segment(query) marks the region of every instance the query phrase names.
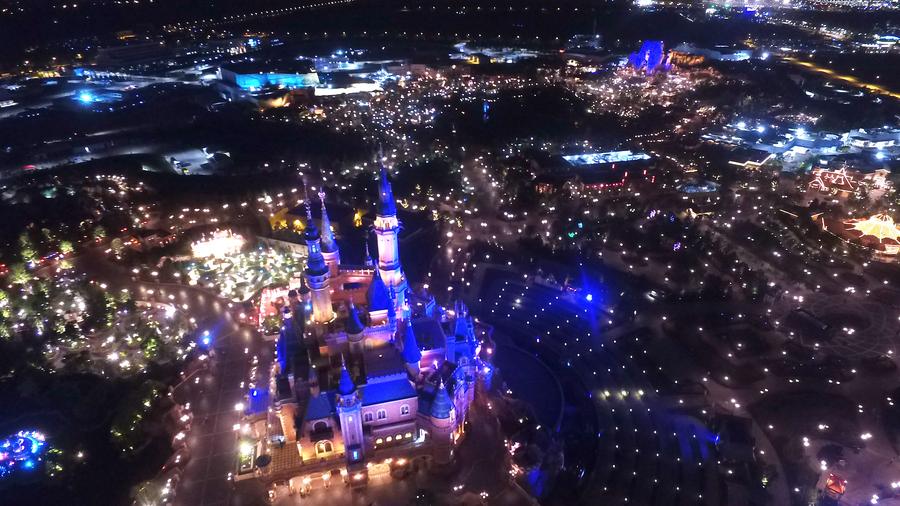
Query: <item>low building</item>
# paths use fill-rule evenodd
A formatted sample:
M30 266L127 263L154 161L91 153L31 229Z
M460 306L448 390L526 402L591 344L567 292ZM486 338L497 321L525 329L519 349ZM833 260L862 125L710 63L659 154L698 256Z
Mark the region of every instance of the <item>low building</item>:
M248 92L258 92L267 89L292 89L314 87L319 84L318 74L308 62L276 60L277 61L249 61L225 64L219 67L218 77L222 82Z
M700 56L704 58L713 60L734 62L741 61L746 61L750 59L752 54L750 50L744 49L740 47L728 45L720 45L709 48L698 47L687 43L682 43L674 48L673 55L677 54L682 58L687 55Z
M264 108L281 107L287 105L296 98L313 96L313 91L320 83L318 75L309 62L276 60L272 61L245 61L225 64L219 67L217 88L227 100L245 100Z
M850 131L845 135L846 141L852 147L864 149L885 149L900 146L900 128L893 128L885 127L874 129L855 129Z

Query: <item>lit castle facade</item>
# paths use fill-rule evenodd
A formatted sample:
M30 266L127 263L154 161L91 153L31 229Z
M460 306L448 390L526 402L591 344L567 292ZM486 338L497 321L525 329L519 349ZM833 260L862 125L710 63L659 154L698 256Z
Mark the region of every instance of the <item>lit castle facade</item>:
M400 227L390 181L382 168L374 230L377 240L377 256L368 258L364 266L343 265L321 192L321 229L317 228L307 199L307 223L304 233L308 254L299 289L291 290L283 314L284 324L277 341L276 358L267 395L269 407L260 411L254 432L261 436L253 454L268 455L252 474L270 483L289 481L293 490L307 488L313 479L328 481L331 472L339 472L348 484L365 483L369 475L388 464L424 456L434 464L444 465L452 462L455 448L464 436L466 420L477 390L489 385L493 370L489 360L492 349L461 302L450 312L436 305L434 298L424 291L412 292L400 261L398 238Z

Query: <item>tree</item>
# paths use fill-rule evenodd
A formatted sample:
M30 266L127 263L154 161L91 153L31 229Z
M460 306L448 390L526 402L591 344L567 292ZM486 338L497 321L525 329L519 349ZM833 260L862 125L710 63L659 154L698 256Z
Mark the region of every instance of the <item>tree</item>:
M116 238L111 241L110 246L114 254L118 256L121 255L122 251L124 250L124 246L123 242L120 238Z
M24 262L34 262L37 258L37 253L31 240L27 233L28 232L22 232L19 237L20 255Z
M69 240L64 240L59 243L59 250L63 255L67 255L71 254L74 250L73 244Z
M12 313L8 298L8 294L4 291L0 289L0 340L5 340L10 338L12 334L12 330L11 326L10 317Z
M20 263L15 263L10 268L10 276L13 283L18 284L24 284L28 282L31 278L31 276L24 264Z
M98 240L103 238L107 236L106 231L104 227L100 225L99 225L93 229L93 235L94 239Z

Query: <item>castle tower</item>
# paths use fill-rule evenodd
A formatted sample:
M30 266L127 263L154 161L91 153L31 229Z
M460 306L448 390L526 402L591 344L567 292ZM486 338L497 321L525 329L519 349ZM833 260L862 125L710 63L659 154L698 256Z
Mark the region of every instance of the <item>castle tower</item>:
M349 308L348 316L345 329L350 352L354 358L358 358L362 357L365 347L365 327L362 323L356 307L351 300Z
M436 464L443 465L450 463L453 456L453 434L455 427L455 411L453 403L442 380L441 380L434 398L429 416L432 427L433 457Z
M474 365L474 361L475 351L477 347L477 339L475 335L474 326L472 319L469 315L466 305L461 301L456 301L454 307L455 318L454 323L453 337L457 346L457 353L465 356L467 364Z
M338 395L336 407L339 417L341 432L343 438L348 468L351 472L356 469L365 469L364 462L365 441L363 433L361 408L362 402L357 389L343 359L337 391Z
M318 323L326 323L334 320L329 279L329 271L322 253L321 248L319 233L314 224L308 198L306 202L307 225L303 235L308 247L308 255L305 273L306 284L311 292L310 298L312 303L313 322Z
M338 270L340 263L340 255L338 246L336 242L327 211L325 201L325 195L324 191L320 191L318 195L320 199L322 216L321 221L321 249L325 262L328 267L330 277L334 277L338 274Z
M401 354L404 360L408 372L413 380L417 379L420 372L420 363L422 356L415 336L413 330L411 322L407 321L405 325L405 333L402 342L402 347Z
M395 203L390 182L388 178L386 169L382 166L380 175L379 188L379 194L376 217L374 227L377 239L378 257L377 267L384 281L396 288L397 296L395 303L395 309L400 309L406 301L407 281L400 264L398 235L400 230Z

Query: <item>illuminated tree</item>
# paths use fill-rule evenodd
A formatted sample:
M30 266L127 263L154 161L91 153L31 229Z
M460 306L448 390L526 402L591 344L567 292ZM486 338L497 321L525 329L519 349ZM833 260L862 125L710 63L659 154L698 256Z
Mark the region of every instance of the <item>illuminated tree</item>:
M10 277L13 283L18 284L24 284L28 282L31 278L31 277L24 264L20 263L15 263L10 268Z
M0 339L5 340L11 338L12 332L10 318L11 314L12 314L8 298L8 294L4 291L0 289Z
M59 250L62 254L67 255L71 254L75 250L71 242L67 240L62 240L59 245Z
M110 246L113 252L117 256L121 254L124 249L124 244L120 238L116 238L111 241Z
M11 313L9 301L9 297L6 291L0 289L0 317L6 318L10 317Z
M37 258L37 253L31 240L27 233L28 232L22 232L19 237L20 255L24 262L34 262Z

